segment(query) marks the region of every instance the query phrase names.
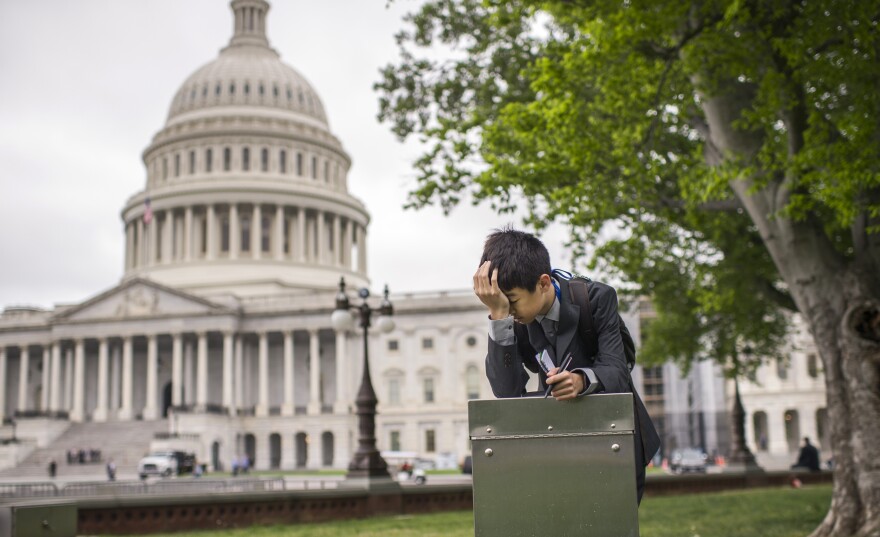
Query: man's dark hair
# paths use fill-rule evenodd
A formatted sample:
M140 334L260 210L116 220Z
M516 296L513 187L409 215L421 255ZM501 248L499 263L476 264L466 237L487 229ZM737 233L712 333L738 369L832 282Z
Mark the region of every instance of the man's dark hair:
M505 226L504 228L494 230L486 239L480 263L481 265L487 260L491 261L490 270L498 269L498 284L500 289L506 292L518 287L530 291L534 291L542 274L550 274L551 268L549 253L543 243L534 235Z

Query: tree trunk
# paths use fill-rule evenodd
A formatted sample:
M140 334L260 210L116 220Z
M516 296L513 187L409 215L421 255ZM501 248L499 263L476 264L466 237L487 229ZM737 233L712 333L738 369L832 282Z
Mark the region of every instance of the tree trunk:
M849 259L839 254L819 223L808 220L794 222L778 212L788 203L787 177L772 178L767 187L754 191L749 177L734 181L730 185L753 221L812 334L824 365L834 468L833 496L829 512L811 537L880 537L880 289L880 274L859 267L874 266L863 259ZM709 164L719 164L729 155L754 156L761 143L761 133L739 131L731 126L751 102L752 92L748 86L733 83L728 94L704 98L703 106L709 129L706 154Z
M834 465L834 485L831 507L823 523L813 532L812 537L865 536L880 537L880 345L858 330L866 315L878 317L877 301L865 293L858 276L850 271L834 280L838 285L829 285L831 291L842 294L845 309L841 311L818 312L809 321L818 348L823 359Z

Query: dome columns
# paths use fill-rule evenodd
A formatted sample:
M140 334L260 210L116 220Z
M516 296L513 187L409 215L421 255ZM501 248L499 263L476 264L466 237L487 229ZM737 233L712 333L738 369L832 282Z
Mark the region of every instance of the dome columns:
M303 207L292 204L252 202L210 203L165 208L160 200L154 206L152 218L145 220L141 211L129 211L126 233L126 275L148 275L167 284L188 286L184 282L166 281L161 275L164 270L192 266L193 270L202 270L206 263L224 265L233 262L240 264L255 262L279 273L278 279L283 280L282 273L289 273L289 264L318 269L334 269L366 275L365 241L366 237L365 223L340 211L315 207Z

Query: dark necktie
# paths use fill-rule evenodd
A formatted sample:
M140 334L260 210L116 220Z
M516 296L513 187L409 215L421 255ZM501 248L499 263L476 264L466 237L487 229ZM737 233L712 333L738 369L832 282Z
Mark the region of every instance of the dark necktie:
M555 348L557 339L556 328L557 322L552 320L548 317L544 317L540 323L544 332L546 338L551 345Z

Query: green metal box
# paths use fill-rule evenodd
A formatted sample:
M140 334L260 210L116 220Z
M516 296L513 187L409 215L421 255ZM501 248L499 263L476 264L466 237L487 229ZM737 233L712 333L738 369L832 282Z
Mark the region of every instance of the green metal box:
M77 508L75 504L69 501L47 500L33 500L0 505L0 536L19 537L75 537L77 526Z
M475 537L566 537L638 537L638 512L635 471L633 399L631 394L600 394L563 402L552 399L532 398L469 401L469 427L472 446Z

